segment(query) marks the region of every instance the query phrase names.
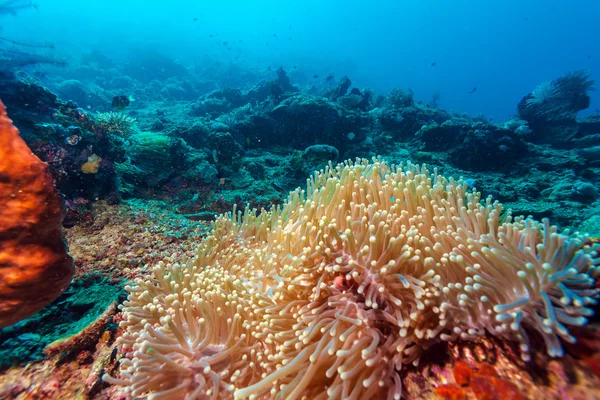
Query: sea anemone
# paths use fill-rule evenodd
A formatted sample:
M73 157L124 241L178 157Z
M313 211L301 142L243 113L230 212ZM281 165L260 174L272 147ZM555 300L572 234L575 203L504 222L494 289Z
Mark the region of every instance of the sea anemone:
M153 268L153 278L136 280L123 307L125 334L117 340L123 353L119 378L104 376L106 381L126 386L133 397L146 396L150 399L243 398L327 399L400 398L402 369L408 364L416 364L426 349L438 341L471 340L488 334L519 343L523 359L528 360L532 336L544 337L549 355L562 355L561 339L573 343L567 325L584 325L597 296L593 278L600 262L592 245L584 243L585 237L563 235L547 222L513 217L489 197L484 201L461 180L447 179L424 167L411 164L396 166L379 161L360 160L328 167L308 180L307 190L292 191L285 205L272 211L233 213L217 218L211 235L201 242L194 259L175 256Z

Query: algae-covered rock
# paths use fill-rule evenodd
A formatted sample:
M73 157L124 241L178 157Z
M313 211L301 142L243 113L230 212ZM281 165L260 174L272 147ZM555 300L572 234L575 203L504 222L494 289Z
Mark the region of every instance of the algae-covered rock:
M122 288L115 286L107 281L92 275L73 283L57 300L34 315L11 326L0 330L0 368L23 363L33 360L39 360L44 358L43 352L47 345L59 339L67 338L76 334L94 322L99 316L103 314L109 305L118 299L122 292Z

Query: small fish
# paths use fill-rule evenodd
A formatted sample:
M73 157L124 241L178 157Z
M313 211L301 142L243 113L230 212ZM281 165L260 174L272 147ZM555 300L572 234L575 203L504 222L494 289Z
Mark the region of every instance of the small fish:
M346 135L349 140L351 141L357 136L352 132L351 132Z
M295 65L291 68L296 69L298 67Z
M469 90L469 94L470 94L474 93L477 89L478 88L474 87L473 88L470 92Z
M227 46L228 44L227 40L226 42L225 40L223 43L224 46Z
M283 186L281 186L278 182L274 181L272 181L272 185L274 189L283 194L287 193L287 192Z
M81 138L81 136L77 135L73 135L66 137L65 140L66 143L72 146L76 145L80 142Z
M313 78L315 78L315 79L319 77L319 76L315 74L314 76L313 74Z
M209 37L213 38L215 36L213 34L209 34Z
M431 66L434 67L437 65L437 61L436 63L435 61L431 63Z
M198 21L198 18L193 18L193 21L196 22Z
M277 38L277 34L273 34L273 37Z
M330 75L326 77L325 81L330 81L335 77L332 75Z
M270 66L266 69L269 71L273 70L272 69Z
M113 97L112 102L112 107L121 110L125 109L126 107L130 105L130 103L134 101L134 98L131 96L119 95L121 96L117 96Z

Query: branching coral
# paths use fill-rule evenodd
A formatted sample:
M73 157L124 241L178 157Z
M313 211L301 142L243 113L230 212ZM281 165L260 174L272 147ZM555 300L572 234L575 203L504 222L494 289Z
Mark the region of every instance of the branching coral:
M585 324L598 293L592 288L599 261L594 250L579 237L560 234L549 223L503 215L502 206L489 198L480 203L480 194L468 191L467 185L414 165L391 166L383 162L356 161L333 166L314 175L305 191L295 190L284 207L268 212L221 216L193 259L176 259L155 266L153 278L136 280L123 307L125 333L119 340L123 353L120 378L105 377L105 381L125 385L134 397L148 395L149 399L243 398L328 399L401 398L401 373L405 365L418 362L425 349L438 341L469 340L489 334L520 343L523 359L529 359L530 337L542 336L551 357L563 354L560 340L574 341L566 326Z

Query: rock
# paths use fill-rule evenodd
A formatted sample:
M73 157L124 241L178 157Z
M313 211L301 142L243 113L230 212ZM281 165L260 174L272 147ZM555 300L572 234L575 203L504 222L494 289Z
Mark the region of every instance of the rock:
M595 200L598 196L598 189L592 183L588 182L576 182L572 189L572 192L575 198L584 200L591 201Z
M305 175L310 175L314 171L322 169L326 166L329 161L336 163L339 156L339 151L335 147L327 145L320 144L307 147L302 156L302 169Z
M600 146L595 146L586 148L580 150L579 153L582 157L590 161L600 161Z

